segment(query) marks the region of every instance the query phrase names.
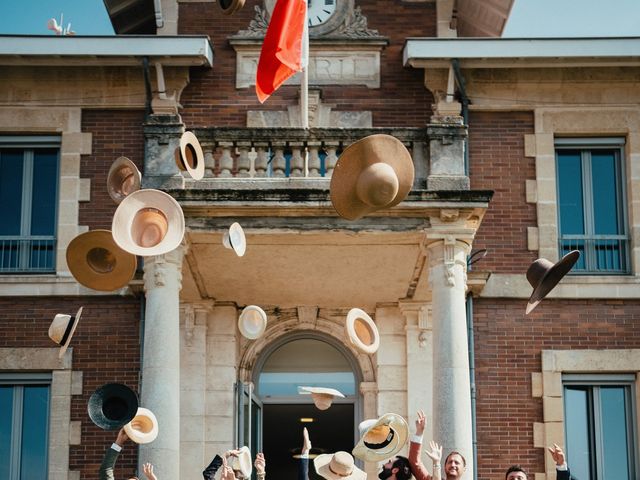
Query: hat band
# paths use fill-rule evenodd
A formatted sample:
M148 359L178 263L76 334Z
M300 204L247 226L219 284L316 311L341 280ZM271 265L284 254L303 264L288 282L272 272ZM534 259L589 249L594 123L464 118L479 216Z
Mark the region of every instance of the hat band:
M68 324L62 338L60 342L60 345L65 345L66 342L71 332L73 326L75 322L75 316L71 316L69 320Z
M339 473L333 470L330 463L328 465L329 470L334 474L341 477L346 477L350 476L353 472L353 471L343 474L344 473Z
M369 449L374 450L378 450L384 448L390 444L393 439L395 435L395 433L393 429L391 429L386 439L381 443L376 444L370 443L367 442L363 440L364 445Z

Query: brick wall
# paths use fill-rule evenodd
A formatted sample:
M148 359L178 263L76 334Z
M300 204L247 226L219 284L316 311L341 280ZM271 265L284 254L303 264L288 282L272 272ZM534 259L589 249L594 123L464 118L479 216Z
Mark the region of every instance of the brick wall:
M533 447L533 422L543 422L542 400L532 397L531 372L541 372L541 349L567 350L574 349L621 349L640 348L640 301L577 300L573 301L545 300L527 318L523 317L527 300L475 299L474 307L477 401L477 413L479 480L504 479L504 473L511 464L520 463L530 472L544 472L544 451Z
M371 89L364 86L322 86L323 102L336 105L333 109L343 111L372 110L374 126L424 126L431 114L432 95L424 88L423 69L402 68L402 50L405 38L413 36L436 36L435 3L410 3L388 0L375 2L356 1L368 21L368 27L389 38L390 43L381 53L381 89ZM214 49L214 64L212 69L191 69L191 80L180 99L185 108L180 112L187 128L213 126L245 126L247 110L286 110L288 106L298 104L298 86L282 86L263 106L258 102L254 88L235 90L236 59L234 50L228 43L227 38L248 26L254 15L254 7L263 2L256 0L247 0L243 9L230 16L223 15L216 3L180 3L179 18L179 34L205 34L210 36Z
M91 178L91 201L80 203L79 214L79 225L89 225L91 231L98 228L111 230L112 219L117 204L109 197L106 186L107 175L111 165L119 156L126 156L134 162L142 172L144 155L144 139L142 127L144 119L144 112L135 110L84 110L82 114L82 131L92 133L92 154L81 156L80 178Z
M138 391L138 372L140 367L139 338L140 301L132 297L85 297L81 299L68 297L38 297L37 302L27 297L10 298L2 297L0 301L0 347L51 347L56 345L48 338L48 329L55 313L74 313L80 305L84 306L82 317L71 342L73 350L73 370L83 371L83 395L72 397L71 421L82 421L81 446L70 446L69 469L81 471L81 479L95 479L105 451L115 439L117 432L107 432L100 429L91 422L87 413L87 405L90 395L101 385L114 382L126 384L134 390ZM137 449L131 444L126 447L118 460L115 472L115 479L130 478L135 471L137 462Z
M524 157L524 135L533 133L533 115L529 112L471 112L469 119L470 179L472 189L489 189L495 192L483 221L474 241L474 248L488 248L488 254L477 267L481 270L490 270L496 273L524 273L532 261L536 259L536 252L527 250L527 227L537 227L536 208L535 204L526 203L525 186L525 179L535 179L535 158Z

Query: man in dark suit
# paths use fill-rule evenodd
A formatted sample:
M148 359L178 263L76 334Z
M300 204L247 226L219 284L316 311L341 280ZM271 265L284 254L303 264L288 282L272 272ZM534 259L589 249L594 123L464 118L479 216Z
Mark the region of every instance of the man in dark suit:
M106 452L99 470L99 480L114 480L114 475L113 471L115 466L116 461L125 443L129 438L123 429L120 430L115 441ZM153 471L153 465L149 463L143 464L143 471L148 480L158 480ZM128 480L138 480L138 478L134 476Z
M553 447L547 447L552 456L556 464L556 474L557 472L556 480L570 480L571 478L570 472L566 462L565 456L563 450L556 444L554 444Z

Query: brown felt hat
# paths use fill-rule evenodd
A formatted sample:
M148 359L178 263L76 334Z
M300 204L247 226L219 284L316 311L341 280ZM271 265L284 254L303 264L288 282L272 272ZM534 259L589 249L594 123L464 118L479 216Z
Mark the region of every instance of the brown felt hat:
M375 211L395 206L407 197L414 180L414 166L410 153L400 141L391 135L377 134L365 137L347 147L337 161L330 183L330 195L333 206L340 216L349 220L355 220Z
M194 180L199 180L203 178L205 168L203 151L197 137L191 132L186 132L181 135L178 149L176 147L175 156L176 164L180 170L186 170Z
M529 314L551 291L559 282L571 269L579 259L580 255L580 251L574 250L567 254L555 264L546 259L541 258L533 262L528 269L526 275L529 282L534 289L527 305L525 314Z
M66 251L66 260L72 274L79 283L94 290L103 291L113 291L126 286L133 277L135 273L137 262L136 256L121 249L115 242L110 230L94 230L77 235L70 243Z

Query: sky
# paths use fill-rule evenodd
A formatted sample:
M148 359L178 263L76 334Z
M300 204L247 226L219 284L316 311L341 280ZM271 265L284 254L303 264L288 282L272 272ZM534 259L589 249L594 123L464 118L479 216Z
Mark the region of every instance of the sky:
M503 34L504 37L640 36L640 0L516 0ZM64 28L71 22L71 29L79 35L113 35L113 31L102 0L0 0L0 34L54 34L46 28L48 19L53 17L60 23L60 15L64 14ZM356 4L363 4L368 0L356 0Z

